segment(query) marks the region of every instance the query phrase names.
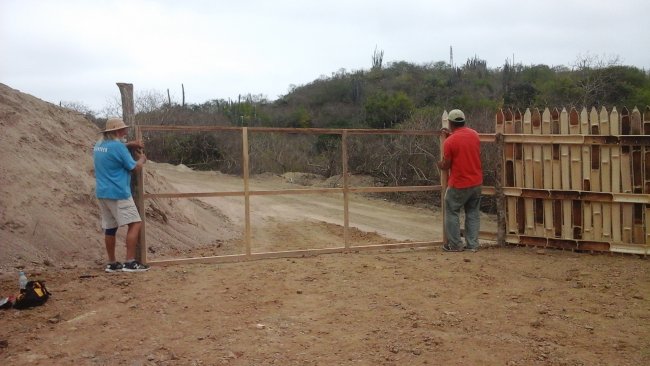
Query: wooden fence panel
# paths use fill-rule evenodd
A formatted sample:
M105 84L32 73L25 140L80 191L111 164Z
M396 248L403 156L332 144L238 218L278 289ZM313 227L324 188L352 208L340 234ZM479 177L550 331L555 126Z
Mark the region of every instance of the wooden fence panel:
M502 119L502 127L497 125L497 130L505 133L504 144L509 147L509 153L504 155L508 171L504 176L504 192L507 202L508 231L507 241L519 244L583 250L650 254L650 152L650 105L641 113L637 107L630 111L624 107L619 110L615 107L583 108L545 108L543 112L529 107L522 116L519 112L507 110Z

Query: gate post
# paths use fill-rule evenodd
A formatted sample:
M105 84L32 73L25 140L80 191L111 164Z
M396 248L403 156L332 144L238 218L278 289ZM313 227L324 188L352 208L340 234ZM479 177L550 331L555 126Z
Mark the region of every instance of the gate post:
M142 263L146 263L146 238L145 234L146 228L146 217L144 203L144 166L132 175L132 192L135 203L142 221L138 242L136 246L136 260ZM133 84L127 83L122 83L118 82L117 85L120 91L122 104L122 116L123 120L127 126L134 127L135 133L134 139L138 140L142 140L142 134L139 128L135 123L134 103L133 92Z
M506 222L505 213L505 196L503 190L503 164L505 156L504 155L504 137L502 133L498 132L495 136L496 148L497 149L496 154L497 158L496 162L495 183L496 210L497 222L497 244L501 246L505 245Z

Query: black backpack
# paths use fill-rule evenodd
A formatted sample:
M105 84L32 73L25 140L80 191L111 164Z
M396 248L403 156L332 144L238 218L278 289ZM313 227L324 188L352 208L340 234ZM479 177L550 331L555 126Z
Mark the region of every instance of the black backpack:
M44 281L36 280L38 281L31 281L27 282L25 289L20 292L15 301L13 307L17 309L24 309L32 307L37 306L43 305L47 300L51 294L46 288Z

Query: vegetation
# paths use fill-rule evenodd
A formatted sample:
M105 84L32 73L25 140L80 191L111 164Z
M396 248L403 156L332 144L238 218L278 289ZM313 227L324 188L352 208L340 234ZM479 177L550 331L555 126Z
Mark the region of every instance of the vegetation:
M375 49L370 70L347 71L343 69L304 85L293 87L289 93L272 102L261 95L240 96L237 101L217 99L200 104L179 105L160 92L148 91L136 96L137 123L145 124L252 126L273 127L439 129L442 111L460 107L464 110L472 127L482 133L494 132L494 112L499 108L610 106L644 107L650 100L650 73L635 67L621 65L617 59L606 61L592 57L580 57L572 67L512 64L506 61L502 67L489 68L484 60L474 57L457 67L444 62L419 65L406 62L383 63L383 52ZM355 174L370 174L386 185L406 185L433 184L439 181L439 174L435 166L439 152L437 138L393 136L366 136L351 139L349 145L349 170ZM250 137L251 173L267 172L280 173L295 170L329 176L340 174L340 136L327 135L315 136L276 134L262 135L258 133ZM198 169L216 169L231 173L241 173L241 138L238 133L192 134L171 137L161 133L148 136L147 148L148 156L155 160L183 163ZM485 146L483 153L487 185L493 184L494 163L490 146ZM120 110L118 100L113 108Z

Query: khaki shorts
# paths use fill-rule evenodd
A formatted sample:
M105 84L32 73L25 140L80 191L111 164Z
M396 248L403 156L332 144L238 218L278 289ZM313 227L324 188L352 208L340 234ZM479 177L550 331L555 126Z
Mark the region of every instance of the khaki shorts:
M103 229L110 229L115 228L132 223L141 221L141 219L132 197L122 200L98 199L100 209L101 223Z

